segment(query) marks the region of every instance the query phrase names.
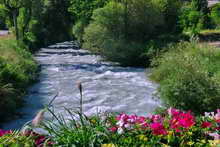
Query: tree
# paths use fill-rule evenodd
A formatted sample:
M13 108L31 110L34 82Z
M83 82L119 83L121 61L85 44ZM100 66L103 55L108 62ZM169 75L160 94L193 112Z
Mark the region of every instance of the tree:
M71 28L72 30L73 20L72 15L68 10L70 6L70 0L48 0L46 4L45 2L45 12L43 13L42 20L44 32L45 44L49 44L61 41L71 40L72 38L72 33Z
M17 19L19 15L19 9L23 7L24 1L22 0L1 0L1 2L8 11L10 17L12 17L13 23L15 29L16 39L19 40L19 36L18 23Z
M210 22L209 15L208 0L192 0L192 8L196 11L197 11L201 12L203 16L202 15L202 19L203 27L207 28Z
M73 28L73 32L75 36L78 40L78 41L82 43L83 39L82 40L84 32L84 31L86 27L87 27L91 20L92 19L93 11L98 8L102 8L103 6L109 2L109 0L70 0L71 4L69 8L69 12L73 15L75 22L76 22Z

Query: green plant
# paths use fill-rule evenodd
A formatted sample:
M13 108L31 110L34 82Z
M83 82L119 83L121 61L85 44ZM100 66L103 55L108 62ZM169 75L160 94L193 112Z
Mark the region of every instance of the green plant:
M85 33L83 38L84 42L83 47L88 49L96 53L100 53L104 57L109 60L118 62L125 66L130 65L146 65L148 58L144 56L146 47L146 40L150 38L154 38L158 33L156 29L164 24L163 16L153 1L139 0L131 0L133 1L114 2L110 2L103 8L98 9L94 11L93 16L93 20L91 24L85 29Z
M191 36L192 35L197 35L203 27L202 18L201 20L202 16L202 13L199 11L194 10L191 6L192 5L188 4L184 6L183 6L181 11L181 15L179 16L180 18L180 26L183 28L184 32L189 32Z
M213 22L214 26L214 27L219 28L220 28L220 4L216 4L211 10L211 18Z
M9 115L13 114L17 109L18 108L22 106L24 100L22 98L28 85L35 80L36 76L37 68L37 64L33 60L32 56L27 50L25 46L21 46L18 44L16 42L13 38L3 38L0 42L0 49L1 53L0 58L0 108L0 117L5 118L0 120L3 121L5 120L3 119L7 119Z
M196 43L186 43L182 42L177 45L170 46L167 53L163 54L160 58L154 60L154 65L156 65L151 76L153 80L157 81L160 85L159 90L159 96L163 101L165 105L174 107L186 110L192 110L194 113L199 114L205 111L211 111L218 108L220 104L219 98L220 92L220 81L219 77L220 67L219 65L220 61L220 52L217 48L211 47L207 45L199 45Z

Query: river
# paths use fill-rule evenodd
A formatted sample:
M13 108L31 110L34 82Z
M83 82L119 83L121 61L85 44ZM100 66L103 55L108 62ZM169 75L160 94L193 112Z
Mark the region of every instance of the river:
M127 67L121 67L114 63L106 62L101 60L100 56L94 55L87 51L79 48L72 42L66 42L62 43L58 43L47 48L42 48L35 56L36 61L40 64L41 68L39 79L39 81L29 88L28 93L25 99L27 105L18 111L24 114L22 118L9 122L2 127L5 129L18 129L24 125L28 121L32 120L38 111L51 101L52 98L58 93L57 97L53 103L54 109L56 113L61 113L65 116L64 107L71 109L77 109L79 106L79 101L80 95L77 86L78 81L82 82L83 90L83 109L85 114L90 115L95 114L98 112L123 112L131 114L147 115L153 111L160 103L154 99L154 95L158 86L146 76L150 73L150 69Z

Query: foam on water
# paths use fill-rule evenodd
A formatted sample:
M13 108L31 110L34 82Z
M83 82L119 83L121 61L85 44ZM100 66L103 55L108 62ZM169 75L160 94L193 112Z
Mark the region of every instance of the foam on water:
M64 112L64 107L71 109L77 109L79 106L79 91L77 87L77 82L81 80L83 87L83 96L84 102L83 109L86 115L96 114L98 112L117 112L134 113L140 115L146 115L152 112L159 104L159 102L154 100L153 96L157 88L157 85L149 80L145 73L150 73L150 69L126 67L119 67L116 63L102 62L100 57L89 53L88 51L76 48L76 46L70 42L65 42L54 45L47 48L43 48L36 54L35 58L41 66L41 71L39 79L39 82L30 87L29 92L26 98L27 103L25 107L19 110L25 114L22 118L15 120L4 125L4 129L15 129L19 128L28 121L32 120L35 115L44 105L49 103L52 98L58 93L59 94L53 104L56 113L62 113L66 118L70 117ZM49 118L49 114L45 115Z

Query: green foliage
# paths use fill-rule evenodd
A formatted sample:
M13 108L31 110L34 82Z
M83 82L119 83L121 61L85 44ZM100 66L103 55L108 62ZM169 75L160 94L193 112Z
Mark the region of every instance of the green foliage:
M162 14L159 10L155 3L151 1L143 0L132 0L134 1L116 2L110 2L103 8L98 9L94 11L93 16L93 20L91 24L85 29L84 42L84 47L91 50L100 53L105 57L110 60L122 63L122 65L134 65L146 64L147 60L143 56L145 49L145 42L150 38L156 37L158 33L157 29L164 24L164 18ZM135 64L134 61L138 61Z
M184 30L184 32L190 32L191 35L197 35L203 27L202 21L201 17L202 19L202 13L199 11L194 10L191 6L192 5L186 5L182 8L180 18L180 25Z
M215 28L220 28L220 4L217 4L212 8L211 13L211 18L213 22Z
M161 29L162 32L170 33L173 32L181 32L180 28L178 26L178 21L180 13L180 11L182 6L182 2L181 2L178 0L154 0L155 6L156 4L163 15L165 19L165 24Z
M0 5L0 29L5 29L6 25L6 18L5 9L3 5L1 3Z
M38 20L38 21L42 21L44 32L43 33L44 41L46 45L64 41L71 40L72 38L72 24L73 22L71 14L68 11L68 9L70 5L70 1L68 0L49 0L44 3L45 12L43 13L42 20Z
M105 126L107 120L103 121L98 116L96 117L89 118L82 114L68 110L67 109L68 114L73 118L67 121L64 119L62 115L59 115L55 114L50 110L49 110L54 117L58 124L56 124L51 121L44 123L43 128L48 131L51 136L54 136L53 141L56 142L56 146L60 146L64 145L69 146L99 146L105 141L108 139L107 134L110 134ZM76 120L78 116L79 120Z
M219 76L220 70L220 51L216 48L205 45L198 45L195 43L181 43L177 45L170 46L169 51L154 61L154 65L158 65L154 68L151 78L160 83L159 92L160 97L163 101L165 105L174 107L186 110L191 110L197 114L210 111L217 109L220 105L219 97L220 93L220 81Z
M71 0L71 6L69 7L69 11L73 16L76 22L73 28L73 33L74 35L81 44L83 42L83 38L84 30L88 25L90 23L92 15L94 10L98 8L102 8L109 0Z
M35 62L33 60L31 55L27 50L26 48L22 47L18 47L18 45L14 39L4 39L0 40L0 49L1 53L0 60L0 96L1 100L0 105L0 117L6 118L6 116L12 114L16 109L16 108L20 107L23 101L24 100L20 97L24 94L26 88L30 82L34 80L36 76L37 66ZM4 119L0 120L3 121Z

